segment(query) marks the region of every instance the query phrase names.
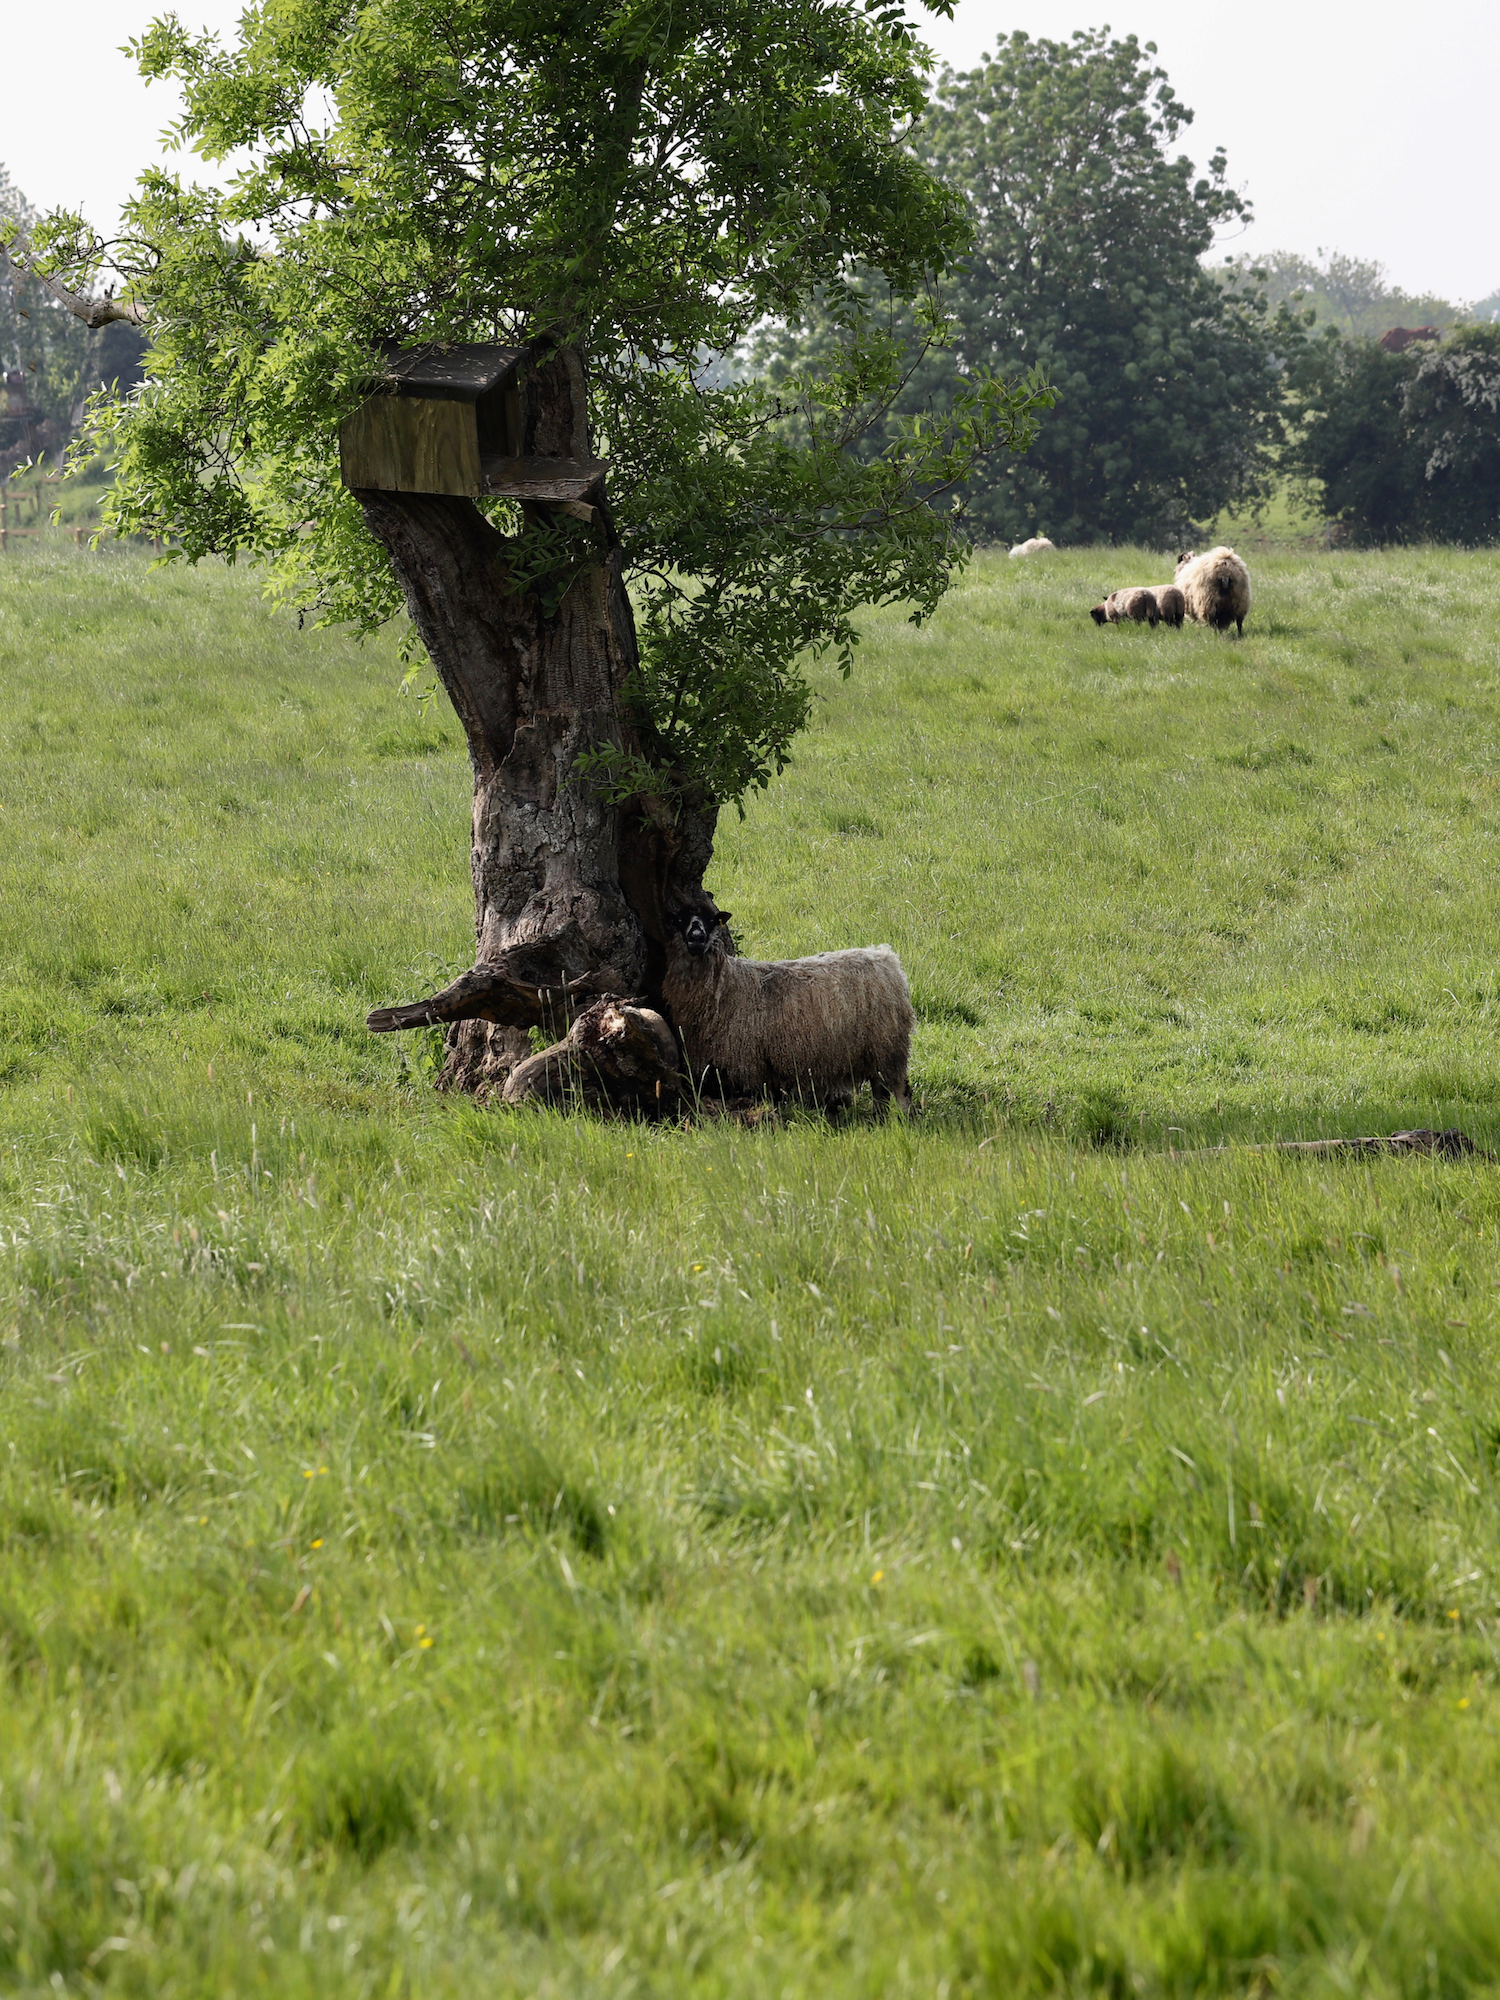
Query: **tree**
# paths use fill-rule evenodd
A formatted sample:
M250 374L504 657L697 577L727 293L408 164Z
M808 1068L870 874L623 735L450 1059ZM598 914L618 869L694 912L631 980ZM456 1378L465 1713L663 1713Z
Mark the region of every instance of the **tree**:
M368 629L401 611L463 721L473 766L477 971L440 1000L384 1020L455 1019L446 1079L471 1088L506 1077L525 1054L529 1026L560 1024L604 994L658 996L669 914L701 891L718 810L779 771L810 707L803 657L829 651L849 671L861 603L902 600L929 614L967 545L955 519L923 505L925 491L960 480L980 447L1026 444L1043 390L976 378L940 430L907 428L870 462L847 449L898 380L890 346L851 293L842 315L853 337L833 379L789 379L778 398L704 367L769 315L794 313L815 285L835 294L856 260L918 295L965 243L963 210L899 141L923 108L921 47L888 0L264 0L245 14L234 49L163 19L136 46L144 75L178 80L186 98L180 136L208 158L249 157L226 194L148 173L113 245L64 214L33 230L26 259L85 317L140 319L152 339L148 381L131 399L97 406L90 445L110 434L120 461L111 512L120 525L174 538L181 557L253 557L297 605ZM506 343L520 348L523 454L610 462L588 505L343 490L334 434L369 389L381 341Z
M1135 541L1175 546L1192 521L1262 493L1276 421L1280 360L1298 336L1287 315L1275 323L1255 289L1223 288L1200 263L1219 228L1249 214L1216 153L1201 177L1173 148L1192 116L1151 59L1155 46L1081 31L1064 44L1015 33L973 72L945 75L910 143L924 166L962 193L974 230L973 248L944 279L943 303L956 325L951 339L921 356L897 405L899 412L946 411L975 376L1040 368L1054 385L1059 405L1025 459L989 458L969 484L969 511L980 530L1005 541L1038 531L1063 541ZM769 356L772 373L837 348L837 327L815 312ZM893 320L915 336L912 316L895 306ZM872 274L873 297L889 290Z
M1355 542L1375 544L1427 540L1451 541L1470 546L1500 542L1500 324L1460 326L1447 340L1388 354L1372 341L1323 338L1305 352L1294 379L1300 406L1286 465L1295 476L1318 489L1324 509Z
M1224 268L1225 282L1239 287L1260 282L1272 307L1284 304L1313 313L1321 324L1334 326L1345 335L1375 338L1399 325L1414 327L1436 324L1446 328L1465 315L1447 301L1432 295L1415 295L1389 284L1382 264L1320 249L1318 262L1288 251L1276 251L1262 257L1242 256L1228 261Z
M131 384L136 378L137 345L131 330L120 325L93 335L41 285L29 279L0 249L0 377L4 377L5 396L0 408L0 473L48 452L61 452L82 417L84 400L93 387L122 375ZM29 203L0 165L0 221L24 230L35 218Z

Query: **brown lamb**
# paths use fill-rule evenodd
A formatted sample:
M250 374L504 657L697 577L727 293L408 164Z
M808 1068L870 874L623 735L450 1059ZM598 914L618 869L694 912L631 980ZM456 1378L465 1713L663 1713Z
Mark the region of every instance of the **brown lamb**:
M1154 628L1161 615L1155 591L1144 587L1130 587L1114 591L1101 603L1091 608L1090 614L1096 624L1131 622L1147 622Z

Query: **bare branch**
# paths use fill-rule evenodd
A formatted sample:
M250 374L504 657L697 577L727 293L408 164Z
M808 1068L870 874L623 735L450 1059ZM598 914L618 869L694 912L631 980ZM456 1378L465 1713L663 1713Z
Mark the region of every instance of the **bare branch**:
M147 324L144 309L134 302L119 300L107 294L100 298L90 298L71 291L55 278L39 271L24 262L20 267L42 285L62 304L92 330L114 322L123 322L138 326Z
M587 962L587 945L573 922L539 939L511 947L459 976L449 987L423 1001L372 1010L366 1022L372 1032L382 1033L476 1018L507 1026L549 1025L555 1017L568 1021L603 994L608 998L623 981L613 967L591 968Z
M11 263L20 271L40 284L90 329L97 329L113 322L123 322L138 326L147 324L144 309L134 302L118 300L108 293L97 299L72 291L56 277L38 268L38 259L15 243L8 252Z

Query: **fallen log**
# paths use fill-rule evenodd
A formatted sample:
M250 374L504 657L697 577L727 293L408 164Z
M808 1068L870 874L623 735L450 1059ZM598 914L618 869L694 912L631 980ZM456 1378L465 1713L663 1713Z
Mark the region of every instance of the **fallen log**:
M1336 1154L1393 1154L1399 1156L1434 1156L1451 1160L1466 1158L1493 1163L1496 1156L1480 1148L1457 1127L1439 1131L1428 1128L1416 1128L1391 1134L1308 1140L1290 1140L1184 1149L1168 1149L1171 1158L1186 1158L1232 1152L1287 1152L1313 1155Z

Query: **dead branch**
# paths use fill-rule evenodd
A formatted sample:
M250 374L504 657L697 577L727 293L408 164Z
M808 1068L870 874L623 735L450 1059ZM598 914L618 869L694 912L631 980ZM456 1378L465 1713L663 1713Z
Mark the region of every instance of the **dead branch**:
M422 1001L373 1010L366 1019L371 1032L384 1033L479 1018L507 1027L525 1028L563 1025L624 982L613 967L588 968L589 947L575 923L537 940L518 945L460 975L446 988Z
M9 249L10 260L17 269L40 284L69 311L94 330L116 321L143 327L146 323L145 310L137 303L116 299L108 292L98 299L73 291L54 276L38 268L36 259L17 244Z

